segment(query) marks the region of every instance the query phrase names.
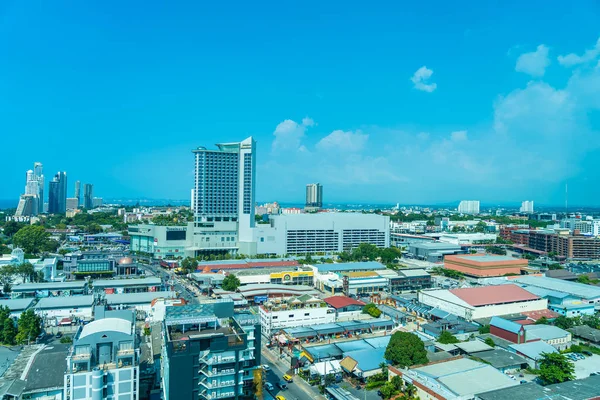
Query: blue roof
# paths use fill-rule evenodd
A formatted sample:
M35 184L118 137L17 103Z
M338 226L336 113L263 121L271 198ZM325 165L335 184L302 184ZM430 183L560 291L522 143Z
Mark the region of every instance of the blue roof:
M384 265L378 262L372 261L365 262L351 262L347 263L327 264L319 264L315 265L315 266L319 272L334 272L343 271L366 270L383 270L387 268Z
M520 286L531 293L536 295L542 298L552 297L562 299L572 296L568 293L559 292L554 290L547 289L533 286L521 285Z
M431 310L430 309L429 314L432 316L439 318L445 318L450 315L450 313L439 309L437 308L435 308Z
M334 344L329 344L325 345L317 346L305 348L305 351L307 351L315 361L319 361L321 359L325 359L329 358L338 357L343 354L341 350Z
M491 326L494 326L504 330L510 332L517 334L520 332L523 327L523 326L515 322L507 320L503 318L494 316L491 320L490 323Z
M391 337L391 335L385 335L387 336L383 336L365 339L363 340L366 342L370 345L375 348L386 348L390 341Z
M540 340L540 341L531 342L520 344L513 344L509 346L512 350L522 354L531 359L536 360L540 359L542 353L554 353L558 352L553 346L546 343Z
M336 346L344 353L352 352L357 351L368 350L373 351L373 347L370 344L363 340L354 340L352 341L336 343Z
M343 355L351 358L357 362L357 368L364 372L369 371L380 369L379 364L386 361L384 355L387 348L379 348L375 349L361 350L349 352Z

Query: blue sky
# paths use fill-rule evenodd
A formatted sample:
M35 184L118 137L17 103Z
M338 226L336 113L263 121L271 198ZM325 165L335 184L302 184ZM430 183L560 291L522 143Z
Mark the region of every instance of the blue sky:
M193 160L190 148L254 136L258 143L257 201L303 201L305 183L323 182L325 202L444 203L468 198L498 204L533 199L539 204L563 204L565 183L569 182L569 200L572 204L599 205L600 63L600 6L596 1L565 2L435 2L424 5L400 2L233 2L73 1L47 2L0 1L0 129L3 178L0 199L15 198L23 191L25 172L36 160L44 163L47 177L59 170L67 170L71 196L75 179L94 183L96 196L110 197L188 198L193 181Z

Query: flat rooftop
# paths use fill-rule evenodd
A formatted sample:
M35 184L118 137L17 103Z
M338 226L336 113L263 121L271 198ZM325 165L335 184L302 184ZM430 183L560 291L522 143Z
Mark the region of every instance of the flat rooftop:
M66 368L65 360L70 348L70 344L54 344L46 347L40 352L36 354L26 374L25 380L27 381L25 389L25 392L29 392L42 391L46 389L61 388L64 386L64 375Z
M508 284L504 285L500 285L480 287L453 289L448 291L453 294L470 305L475 307L479 306L511 303L525 301L539 300L539 297L516 285L512 284Z
M162 283L161 279L157 277L149 277L145 278L141 278L119 279L111 279L97 280L93 281L93 285L95 288L116 287L139 286L160 286Z
M582 379L544 386L533 383L529 383L517 386L491 391L479 394L478 398L482 400L505 400L507 399L514 400L550 399L555 400L588 400L598 398L600 385L600 376L590 376L590 377Z
M12 288L12 292L25 292L51 290L75 290L79 289L82 290L86 287L87 283L84 281L68 281L66 282L54 282L32 283L25 283L17 285Z

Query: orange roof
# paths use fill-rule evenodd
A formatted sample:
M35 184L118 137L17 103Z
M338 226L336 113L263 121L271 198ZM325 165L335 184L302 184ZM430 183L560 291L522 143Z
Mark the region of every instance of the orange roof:
M366 304L364 303L346 296L334 296L323 299L327 304L336 309L346 307L352 305L356 305L363 306Z
M501 285L457 289L448 290L453 294L472 306L478 306L499 304L526 301L539 299L539 297L516 285L512 284L507 284Z

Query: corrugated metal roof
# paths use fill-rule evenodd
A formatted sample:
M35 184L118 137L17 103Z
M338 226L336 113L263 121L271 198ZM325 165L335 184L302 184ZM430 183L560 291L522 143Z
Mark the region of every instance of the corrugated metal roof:
M522 325L512 321L507 320L503 318L494 316L491 320L490 322L490 326L498 327L499 328L512 333L518 334L521 330L523 327Z
M18 311L25 310L30 307L34 299L32 298L21 298L19 299L6 299L0 300L0 306L8 307L10 311Z
M25 283L17 285L12 288L12 292L35 291L42 291L46 290L50 291L55 290L83 289L87 283L84 281L68 281L66 282L54 282L32 283Z
M600 297L600 287L552 278L544 277L524 276L515 279L515 281L521 284L543 288L560 292L567 293L580 298L591 299L595 299Z
M156 277L147 277L149 278L131 279L114 279L96 280L92 282L93 286L97 288L112 287L138 286L151 285L161 285L162 282L160 278Z
M386 361L384 356L386 349L384 348L379 348L375 349L369 349L353 351L343 354L347 357L354 359L357 363L356 368L364 372L376 370L380 369L379 364Z
M384 265L378 262L372 261L367 261L365 262L357 262L326 264L320 264L314 265L320 273L326 272L354 271L363 270L382 270L387 268Z
M154 299L161 298L176 298L176 293L172 291L163 291L161 292L146 292L134 293L112 294L108 294L105 296L107 303L112 305L119 304L126 304L151 303Z
M40 299L40 300L35 307L35 309L55 309L66 308L87 307L91 307L94 300L93 296L89 295L84 295L80 296L56 297L48 297Z
M540 359L542 353L554 353L558 352L554 347L542 341L537 341L520 344L511 344L509 347L513 350L531 359L536 360Z
M509 303L538 299L539 297L516 285L512 284L508 284L504 285L491 286L454 289L448 291L472 306L481 306L485 305Z

